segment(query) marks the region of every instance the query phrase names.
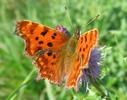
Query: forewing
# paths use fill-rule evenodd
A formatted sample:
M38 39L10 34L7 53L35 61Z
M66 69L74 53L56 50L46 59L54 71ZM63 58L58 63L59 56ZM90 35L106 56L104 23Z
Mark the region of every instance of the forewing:
M21 36L25 41L26 45L25 50L27 55L31 56L35 56L36 52L38 52L40 50L44 49L48 50L49 49L54 51L57 50L63 46L67 41L67 36L63 33L62 33L55 29L53 29L44 25L40 24L30 21L18 21L16 24L16 31L17 35Z
M82 64L81 68L85 68L88 66L86 66L89 60L89 59L91 52L92 49L97 43L98 32L97 29L92 29L94 30L91 30L87 32L80 36L77 47L76 52L80 55Z
M70 72L67 79L66 86L68 88L72 88L73 86L76 90L77 88L77 82L79 81L79 77L80 77L82 73L82 69L87 68L87 64L89 60L90 52L91 54L91 49L96 45L97 39L97 35L98 33L96 29L94 29L90 31L85 33L82 35L80 37L78 41L78 43L76 51L74 55L76 56L72 59L71 63L72 62L71 66L69 72L70 70Z

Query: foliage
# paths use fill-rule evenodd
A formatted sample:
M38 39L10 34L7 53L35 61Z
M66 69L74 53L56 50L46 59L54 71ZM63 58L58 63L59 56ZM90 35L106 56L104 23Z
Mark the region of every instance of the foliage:
M31 64L32 59L29 58L22 54L24 50L24 43L20 38L15 35L15 22L18 20L26 20L24 19L35 21L47 25L51 27L55 27L57 25L62 25L66 27L73 34L74 29L71 25L69 18L66 16L68 11L70 14L73 26L79 25L82 26L81 29L82 32L86 31L95 27L99 29L99 42L100 46L106 46L103 50L105 57L103 62L101 66L103 68L101 76L101 80L102 86L104 91L107 91L110 99L113 100L117 99L120 100L126 100L127 98L127 52L126 54L127 48L127 17L127 0L96 0L92 1L88 0L70 0L66 1L62 0L0 0L0 99L3 100L7 99L22 100L39 100L37 99L44 100L42 99L49 100L47 99L54 100L52 99L61 100L95 100L101 99L101 95L95 87L91 86L87 93L77 92L70 90L65 89L63 86L59 87L51 84L47 81L42 80L38 82L35 81L37 74L35 70L35 66ZM96 20L88 25L87 24L89 20L98 14L101 16ZM68 10L65 10L65 6L67 6Z

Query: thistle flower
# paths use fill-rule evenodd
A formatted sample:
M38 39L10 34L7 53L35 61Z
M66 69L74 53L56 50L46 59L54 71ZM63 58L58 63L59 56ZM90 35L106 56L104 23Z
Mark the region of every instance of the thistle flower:
M99 63L101 59L101 53L99 49L97 48L93 48L91 52L90 58L88 64L88 68L87 69L83 69L82 72L83 72L82 76L81 76L78 84L79 86L79 90L83 91L81 90L85 91L83 89L85 88L86 91L87 85L87 83L90 82L91 77L95 82L99 77L100 73L100 68Z
M56 30L57 30L66 34L67 35L69 35L69 31L64 27L62 25L58 25L57 27L56 25Z

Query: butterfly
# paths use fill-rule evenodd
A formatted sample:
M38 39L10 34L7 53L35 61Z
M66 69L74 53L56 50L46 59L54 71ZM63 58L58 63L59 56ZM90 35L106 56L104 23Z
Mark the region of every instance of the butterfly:
M55 28L51 28L47 26L30 21L24 20L20 21L17 21L16 24L16 34L21 37L22 37L25 42L25 53L32 58L34 58L34 63L37 67L39 72L38 71L38 76L42 79L47 79L52 83L59 85L63 83L65 83L65 87L69 88L73 88L77 89L77 87L79 79L82 74L82 69L88 68L88 66L87 66L90 56L92 48L94 48L97 44L98 31L97 29L93 29L80 35L80 31L78 30L72 35L63 27L62 26L58 26Z

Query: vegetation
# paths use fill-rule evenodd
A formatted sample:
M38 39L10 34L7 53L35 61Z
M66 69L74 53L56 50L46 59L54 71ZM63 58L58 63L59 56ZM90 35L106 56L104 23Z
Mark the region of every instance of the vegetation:
M81 31L84 32L95 27L99 29L99 45L103 47L104 46L103 52L105 56L103 62L101 66L103 68L100 77L102 90L107 93L108 99L115 100L127 100L127 40L127 0L96 0L92 1L88 0L70 0L66 1L62 0L0 0L0 99L3 100L7 99L10 100L70 100L98 100L103 98L101 92L97 90L94 86L91 85L88 92L76 92L72 90L68 90L63 87L65 86L58 86L50 84L48 81L42 80L38 82L35 79L37 75L37 72L34 65L32 65L32 59L30 59L23 54L24 48L24 44L22 39L16 36L15 31L15 24L17 20L31 20L51 27L55 27L57 25L62 25L66 27L73 34L74 29L71 25L69 17L66 15L70 14L71 19L74 26L78 25L82 26ZM94 17L99 14L100 16L98 19L88 25L87 24L90 19ZM64 10L66 5L68 9Z

